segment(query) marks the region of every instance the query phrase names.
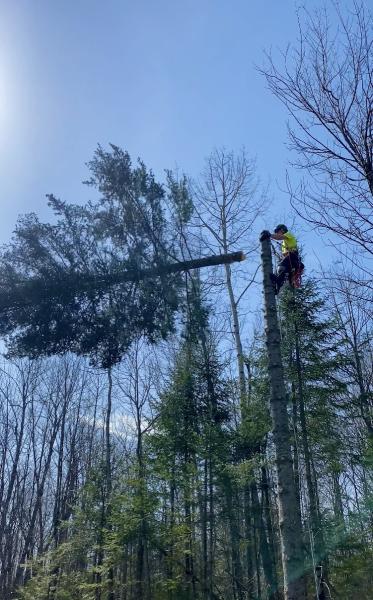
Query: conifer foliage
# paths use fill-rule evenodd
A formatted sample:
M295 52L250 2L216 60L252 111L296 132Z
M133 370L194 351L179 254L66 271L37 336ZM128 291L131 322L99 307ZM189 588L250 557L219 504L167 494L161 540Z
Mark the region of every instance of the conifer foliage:
M190 217L190 206L185 181L176 182L169 173L167 189L160 184L140 160L134 167L127 153L113 145L108 153L99 146L93 159L88 165L92 176L86 183L99 193L99 200L84 206L70 205L49 194L48 201L56 216L56 223L42 223L34 213L19 219L12 242L2 250L0 263L1 299L0 333L7 338L10 355L34 357L44 355L61 354L67 351L89 356L94 363L106 366L117 363L138 335L143 334L151 342L164 338L173 328L173 318L178 305L179 277L172 275L124 283L108 287L105 283L100 285L100 277L123 272L137 272L144 268L159 267L175 255L175 220L182 221ZM9 303L9 296L16 297L18 287L23 291L17 303Z

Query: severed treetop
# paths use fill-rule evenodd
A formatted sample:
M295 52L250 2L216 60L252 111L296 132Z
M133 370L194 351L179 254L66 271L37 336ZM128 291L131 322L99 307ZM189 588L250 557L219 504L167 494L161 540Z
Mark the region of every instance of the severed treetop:
M89 165L91 177L87 183L100 193L99 201L82 206L67 204L49 194L48 200L57 218L56 224L41 223L35 214L19 219L12 242L0 252L0 334L5 340L9 355L33 358L68 352L88 356L93 364L106 367L119 362L134 340L141 335L151 342L166 338L174 329L176 314L180 306L183 285L182 272L206 266L243 260L244 254L240 252L185 261L180 253L178 233L187 223L193 211L185 179L178 181L168 172L166 186L160 185L140 160L134 168L128 154L113 145L109 153L99 147Z

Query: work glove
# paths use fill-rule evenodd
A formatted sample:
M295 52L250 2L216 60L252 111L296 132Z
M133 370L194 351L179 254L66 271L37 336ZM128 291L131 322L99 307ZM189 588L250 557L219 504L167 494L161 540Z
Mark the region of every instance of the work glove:
M267 239L270 239L271 234L270 233L268 230L265 230L261 232L260 237L260 242L262 242Z

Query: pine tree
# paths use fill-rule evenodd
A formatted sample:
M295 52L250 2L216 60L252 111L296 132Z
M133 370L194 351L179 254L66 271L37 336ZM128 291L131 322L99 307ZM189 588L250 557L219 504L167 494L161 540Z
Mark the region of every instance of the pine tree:
M198 280L193 280L189 288L184 338L177 355L169 387L162 396L159 407L160 415L155 432L149 441L154 452L154 469L164 481L163 494L164 518L162 531L164 558L166 597L171 599L182 598L215 598L214 587L214 576L216 572L216 512L220 503L217 497L218 473L224 468L227 448L227 436L223 427L228 417L226 403L228 390L221 378L221 368L207 324L207 310L201 305Z
M294 440L294 460L298 477L299 489L303 489L303 476L305 484L306 494L302 493L304 505L303 516L306 520L306 539L308 547L308 560L311 573L319 563L324 565L324 577L327 577L328 553L329 542L328 537L329 523L324 517L329 508L324 499L323 487L332 487L334 496L331 507L338 507L338 478L343 460L344 428L341 416L341 400L346 392L346 385L343 379L342 370L345 364L344 349L339 340L337 322L327 314L325 303L317 291L315 284L308 280L301 289L286 288L281 296L280 309L282 320L282 342L289 395L292 401ZM308 582L312 585L313 575ZM335 512L334 519L338 520Z
M189 219L191 209L184 180L178 183L168 174L168 188L157 182L152 172L140 161L134 167L128 154L114 145L108 153L99 146L89 166L91 177L86 183L95 188L100 195L99 201L84 206L68 204L49 194L48 201L55 214L57 223L41 223L34 213L19 220L12 242L2 251L0 259L0 293L3 299L0 315L0 334L6 338L10 355L33 357L71 352L89 357L94 364L108 368L119 362L134 340L143 335L152 343L164 338L173 330L181 279L179 275L166 273L152 280L148 278L121 282L108 286L106 277L128 272L137 273L144 269L156 268L170 262L170 257L177 257L175 220ZM19 288L22 295L18 302L7 303L6 297L16 295Z

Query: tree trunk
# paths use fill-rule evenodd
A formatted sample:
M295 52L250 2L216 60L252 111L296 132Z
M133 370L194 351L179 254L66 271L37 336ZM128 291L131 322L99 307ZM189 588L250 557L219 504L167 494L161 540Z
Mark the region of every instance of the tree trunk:
M232 597L239 600L244 600L244 593L242 567L240 553L240 535L237 511L238 502L233 503L233 501L237 495L229 475L224 478L224 488L228 521L230 534L231 557L232 563Z
M111 437L110 430L112 406L112 390L113 386L112 375L112 369L110 366L107 370L108 382L107 407L105 430L105 451L106 473L106 489L107 499L105 521L105 527L109 529L110 525L111 500L112 486L112 474L111 451ZM114 574L113 569L111 566L108 570L107 579L107 600L114 600Z
M269 600L283 600L279 590L276 562L276 541L272 522L270 501L269 492L269 484L266 467L262 465L261 472L262 511L263 517L264 525L268 534L268 539L269 559L271 562L272 568L271 566L273 580L272 581L272 591L269 592Z
M253 557L254 551L254 542L255 530L252 521L252 509L250 495L250 485L247 481L244 486L243 497L244 522L245 528L245 534L246 548L244 556L245 558L245 572L247 591L247 596L248 600L252 600L255 598L254 565Z
M86 274L81 273L70 275L66 275L57 280L52 278L47 284L39 279L31 278L23 284L13 288L11 292L0 294L0 311L27 306L39 302L46 297L50 298L61 297L61 289L63 289L65 299L67 290L72 297L77 294L94 289L109 289L111 286L127 282L138 282L145 279L150 279L160 276L212 266L243 261L246 255L241 251L228 254L222 254L169 264L162 265L147 269L128 270L118 273L112 273L98 277L88 273Z
M202 575L203 589L202 591L204 600L208 598L208 529L207 525L208 515L208 458L204 458L203 486L203 490L201 506L201 520L202 554Z
M226 283L230 301L231 311L233 323L233 328L236 350L237 362L239 379L240 401L240 405L242 418L245 418L245 408L247 400L246 395L246 382L244 370L244 357L241 338L238 312L232 284L231 269L229 264L225 264L226 278Z
M270 240L265 238L262 242L262 264L264 280L265 317L266 331L266 342L268 354L268 370L270 385L270 407L273 426L273 436L276 453L276 461L278 485L279 517L282 561L284 577L285 600L305 600L306 596L304 573L305 567L302 526L299 516L299 504L297 500L294 478L291 450L291 438L289 429L287 409L287 402L281 353L281 344L274 290L270 276L272 272L272 261Z
M210 454L209 461L209 536L208 559L208 569L207 573L208 577L207 585L208 589L208 600L213 600L213 584L214 562L214 528L215 524L214 511L215 508L214 503L214 495L213 472L212 458Z
M277 591L278 583L274 560L271 554L271 549L267 537L266 529L261 506L260 506L258 494L257 485L254 480L251 484L251 492L253 509L255 526L259 536L259 545L264 574L267 586L268 594L270 598L273 598ZM258 589L258 597L260 597L259 588Z

